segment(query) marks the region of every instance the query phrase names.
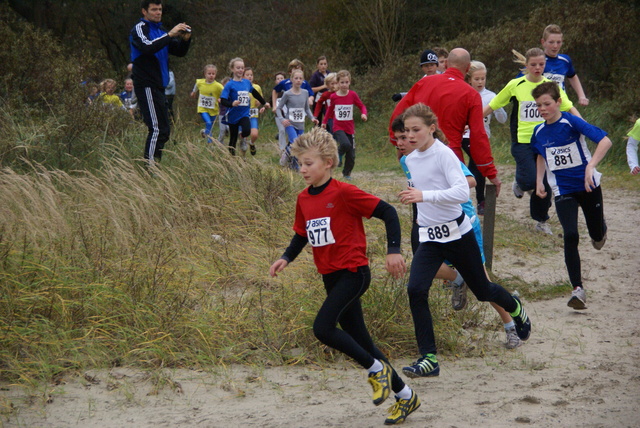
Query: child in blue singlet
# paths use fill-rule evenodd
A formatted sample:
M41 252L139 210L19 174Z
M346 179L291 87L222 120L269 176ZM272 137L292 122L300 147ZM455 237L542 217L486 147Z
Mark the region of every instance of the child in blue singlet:
M586 106L589 104L589 100L586 96L579 79L574 69L571 59L568 55L559 53L561 47L563 43L563 33L558 25L551 24L544 29L541 41L546 58L546 62L544 72L545 77L560 84L562 89L566 90L565 80L568 80L578 96L579 100L579 105Z
M227 118L229 125L230 132L229 151L234 156L236 152L236 146L240 129L242 130L242 138L248 137L251 131L250 114L250 95L252 95L264 106L269 107L269 105L262 96L252 85L250 81L244 78L244 71L245 67L242 58L233 58L229 64L229 69L232 74L232 79L228 82L224 88L219 102L230 109L227 114Z
M545 82L531 90L539 112L544 121L535 127L531 139L531 149L537 154L536 163L537 169L536 192L542 199L547 193L543 181L546 172L547 180L555 197L556 212L563 229L565 262L573 290L568 306L577 310L586 309L586 293L582 284L580 258L578 248L579 239L578 224L578 207L582 209L593 248L599 250L605 245L607 228L604 218L602 190L600 185L601 173L595 169L611 147L612 143L604 131L571 114L561 111L561 92L556 82ZM586 144L585 135L598 145L592 157Z

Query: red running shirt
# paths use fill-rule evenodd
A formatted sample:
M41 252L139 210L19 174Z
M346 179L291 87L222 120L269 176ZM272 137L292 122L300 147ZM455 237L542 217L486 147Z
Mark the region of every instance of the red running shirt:
M350 135L354 135L355 131L354 119L355 115L355 106L360 110L361 114L367 114L367 110L357 94L350 89L346 96L339 96L337 91L330 95L330 103L331 103L323 120L324 124L328 123L328 119L334 119L332 132L334 132L341 130Z
M355 271L358 267L368 265L368 259L366 255L366 238L362 217L370 218L379 202L379 198L364 191L353 185L332 179L328 186L318 195L311 195L307 187L298 195L295 219L293 230L301 236L306 236L313 248L314 261L320 274L327 274L344 269Z

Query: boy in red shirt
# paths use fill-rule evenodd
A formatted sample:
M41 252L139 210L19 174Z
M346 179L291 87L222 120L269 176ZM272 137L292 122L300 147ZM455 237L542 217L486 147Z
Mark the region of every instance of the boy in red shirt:
M327 296L314 321L313 330L318 340L352 358L369 373L368 380L373 388L373 403L380 406L393 390L397 401L389 410L390 415L384 422L388 425L403 423L406 417L420 406L420 401L414 391L404 383L371 338L365 324L360 299L369 287L371 277L366 250L366 238L362 217L375 217L384 220L387 232L387 245L386 268L395 278L402 278L407 268L400 252L400 225L396 210L389 204L375 196L365 192L355 186L332 179L331 173L338 161L336 141L324 129L315 128L309 132L298 137L292 147L292 154L298 159L300 166L299 172L309 186L300 193L297 200L294 227L295 233L283 256L272 264L269 273L274 277L291 263L308 243L312 245L315 265L322 278Z

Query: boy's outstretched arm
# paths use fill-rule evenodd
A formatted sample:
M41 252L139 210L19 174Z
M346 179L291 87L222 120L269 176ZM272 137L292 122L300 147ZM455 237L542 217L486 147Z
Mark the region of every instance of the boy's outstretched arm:
M585 169L585 191L590 192L595 188L595 184L593 180L593 176L595 168L604 157L609 150L613 146L611 141L606 135L603 139L598 142L596 149L587 165Z
M536 159L536 195L541 198L545 198L547 194L544 184L544 177L546 170L546 164L544 158L539 154Z
M373 212L371 217L379 218L385 222L387 238L387 253L385 265L386 269L393 277L398 279L403 277L406 273L406 265L400 251L401 235L401 229L399 219L395 208L381 199Z
M589 105L589 99L587 98L582 86L579 78L577 74L572 77L568 77L567 79L575 91L579 98L579 105L584 106Z
M308 237L300 235L296 233L293 237L289 245L280 259L276 260L271 266L269 270L269 276L276 277L278 273L285 269L291 261L292 262L297 257L308 242Z

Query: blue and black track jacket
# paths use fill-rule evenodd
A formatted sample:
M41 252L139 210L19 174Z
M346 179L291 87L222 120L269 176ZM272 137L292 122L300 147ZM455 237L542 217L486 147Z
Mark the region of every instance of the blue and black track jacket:
M181 57L187 54L190 44L190 39L185 41L180 38L171 38L163 27L161 23L156 23L141 19L134 27L130 33L131 61L133 65L132 78L135 86L163 89L169 84L169 73L168 58L169 54Z

